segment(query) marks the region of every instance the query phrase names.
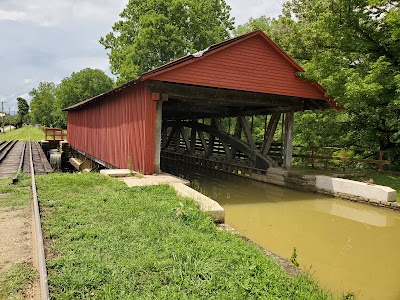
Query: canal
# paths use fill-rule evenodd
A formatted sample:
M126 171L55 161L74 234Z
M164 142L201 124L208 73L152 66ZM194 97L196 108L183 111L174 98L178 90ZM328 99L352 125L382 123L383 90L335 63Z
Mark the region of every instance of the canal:
M311 193L302 192L258 182L228 174L200 169L187 170L175 167L166 171L190 180L192 187L218 202L225 208L225 222L259 245L287 259L291 257L295 246L300 268L309 272L319 282L320 286L329 289L336 295L349 292L356 294L358 299L370 299L391 300L400 299L400 287L398 283L400 276L400 213L362 204Z

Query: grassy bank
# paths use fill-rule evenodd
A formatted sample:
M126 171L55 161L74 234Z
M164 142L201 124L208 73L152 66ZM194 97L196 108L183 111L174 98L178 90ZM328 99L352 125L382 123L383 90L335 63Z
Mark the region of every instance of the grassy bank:
M173 189L167 186L128 188L122 182L96 174L74 174L53 174L38 177L38 193L42 211L43 225L47 248L47 261L50 291L53 299L93 298L98 299L316 299L326 299L331 298L304 274L294 279L283 272L274 261L264 255L254 246L235 236L217 229L210 219L198 210L191 199L177 197Z
M27 141L30 135L31 142L32 141L40 141L44 139L44 134L43 130L37 128L29 125L30 126L24 126L21 128L9 131L6 131L4 134L0 133L0 140L23 140Z

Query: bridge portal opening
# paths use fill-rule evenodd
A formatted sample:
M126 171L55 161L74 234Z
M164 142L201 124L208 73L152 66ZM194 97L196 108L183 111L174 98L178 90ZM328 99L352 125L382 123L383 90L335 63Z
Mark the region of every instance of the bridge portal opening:
M153 94L153 98L157 100L157 127L159 136L155 139L160 142L156 147L155 159L156 165L172 162L183 155L190 161L203 165L216 166L216 164L234 167L244 166L262 170L266 170L270 167L281 167L290 168L292 164L292 151L294 112L306 110L324 109L329 108L329 103L314 99L217 88L157 81L151 81L148 88Z

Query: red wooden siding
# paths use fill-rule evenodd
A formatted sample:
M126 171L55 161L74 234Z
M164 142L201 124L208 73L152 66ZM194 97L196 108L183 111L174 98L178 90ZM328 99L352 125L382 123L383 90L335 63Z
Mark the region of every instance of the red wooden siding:
M99 101L68 111L68 140L71 146L99 159L119 168L128 168L129 160L132 169L146 174L150 174L154 173L155 118L156 110L156 105L147 89L147 83L143 82L127 88L117 93L109 95Z
M261 34L257 35L239 42L234 45L225 48L219 51L209 53L200 58L196 58L193 62L172 69L157 75L150 75L151 79L172 82L239 90L300 97L316 99L326 99L324 96L324 91L309 82L296 77L297 68L291 63L268 42Z

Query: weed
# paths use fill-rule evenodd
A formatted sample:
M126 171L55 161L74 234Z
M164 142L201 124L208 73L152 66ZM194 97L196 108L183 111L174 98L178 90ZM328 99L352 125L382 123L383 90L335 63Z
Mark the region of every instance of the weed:
M349 292L345 293L342 297L342 300L355 300L357 298L355 294L351 292Z
M293 250L292 257L291 255L290 262L297 267L299 267L299 264L297 260L297 256L296 247L294 247Z
M21 265L16 265L6 272L0 275L0 299L24 299L24 292L28 287L33 282L35 277L35 273L32 267L25 264L19 264Z
M28 176L20 174L19 176L19 180L17 184L13 185L10 184L10 178L0 179L0 207L10 207L15 208L25 206L29 203L31 195L30 186L30 180Z

